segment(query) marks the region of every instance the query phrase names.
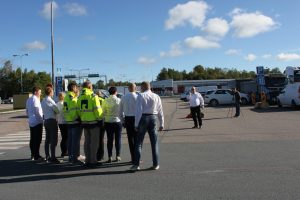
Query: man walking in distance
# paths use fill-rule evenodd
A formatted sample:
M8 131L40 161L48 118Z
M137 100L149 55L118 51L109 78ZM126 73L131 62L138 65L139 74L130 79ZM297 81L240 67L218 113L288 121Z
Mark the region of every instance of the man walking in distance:
M195 87L193 87L192 86L190 95L188 97L189 102L190 106L190 109L194 123L194 126L191 128L201 128L202 124L202 120L201 116L200 107L203 108L204 106L204 101L202 95L198 92L197 92Z
M241 98L240 94L236 88L234 88L232 89L233 93L233 96L235 104L236 112L234 117L239 117L240 113L240 108Z
M68 84L68 91L65 97L64 102L64 106L63 110L65 121L67 122L68 130L68 146L69 162L72 162L73 164L80 163L82 162L78 160L78 158L80 151L80 143L82 132L80 125L80 119L78 114L77 99L78 88L75 82L72 82Z
M139 168L141 154L144 137L146 132L148 132L150 140L152 152L152 156L153 166L150 168L154 170L159 170L159 149L158 144L157 121L157 117L160 124L159 131L162 131L164 126L164 118L162 105L160 97L156 94L151 92L150 83L148 82L142 82L141 87L142 92L137 98L137 102L135 116L135 126L137 133L137 142L135 146L135 158L133 166L129 169L132 171L136 171L140 170L140 166Z
M97 166L97 153L99 142L99 127L98 122L102 117L102 109L100 105L100 102L97 95L93 93L92 84L89 80L83 83L83 88L80 95L78 99L78 108L79 114L81 121L81 125L84 131L85 139L84 145L85 159L85 166L88 167L92 167L92 168Z
M41 93L41 89L38 87L34 87L32 91L33 95L29 98L28 99L26 103L26 113L28 117L28 121L30 129L30 141L31 159L37 161L43 161L44 159L40 156L40 152L39 152L42 139L43 125L43 113L40 100Z
M130 93L128 93L122 97L120 105L120 115L122 123L126 129L128 140L131 157L131 161L133 165L134 159L134 149L136 142L136 133L134 124L135 122L136 101L137 100L136 87L135 83L131 83L128 88L129 92Z
M46 96L41 103L44 115L44 124L46 132L45 147L45 153L47 162L56 163L61 163L57 159L55 153L58 140L58 127L57 123L56 116L59 112L58 108L56 104L52 98L54 94L53 89L52 87L46 87L45 92ZM49 144L50 146L50 155L49 152Z

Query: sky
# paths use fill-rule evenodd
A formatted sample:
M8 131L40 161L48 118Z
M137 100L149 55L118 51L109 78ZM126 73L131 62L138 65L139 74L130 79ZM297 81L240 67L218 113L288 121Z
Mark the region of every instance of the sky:
M206 67L216 67L241 70L255 71L257 65L271 68L278 67L283 71L286 66L299 66L300 58L300 31L299 26L300 10L300 0L253 0L249 1L237 0L217 0L195 1L173 0L95 0L58 0L53 2L54 18L54 52L55 76L61 75L97 73L118 81L138 82L155 80L157 75L163 67L190 72L197 64ZM20 66L24 69L51 72L51 42L50 19L50 1L36 0L0 0L0 22L1 26L0 43L0 67L6 60L11 60L14 67ZM28 53L28 56L19 56L13 57L13 55L23 55Z

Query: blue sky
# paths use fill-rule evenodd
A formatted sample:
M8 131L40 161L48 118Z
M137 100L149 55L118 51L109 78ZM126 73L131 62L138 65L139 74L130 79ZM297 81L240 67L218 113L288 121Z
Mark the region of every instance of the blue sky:
M287 66L299 66L300 58L300 31L298 27L300 16L300 1L296 0L253 0L249 1L233 0L188 1L178 0L112 0L108 1L100 0L77 0L73 1L59 0L53 2L55 12L54 25L55 68L62 68L61 75L79 73L72 70L90 69L89 71L82 70L82 73L96 73L107 75L108 79L127 81L139 81L155 79L160 70L164 67L190 71L198 64L208 67L235 68L239 70L255 70L255 66L278 67L282 70ZM12 55L30 53L22 58L22 67L39 71L51 72L50 8L50 1L37 0L1 0L0 13L1 34L0 39L0 59L1 65L7 60L11 60L15 66L21 65L21 59Z

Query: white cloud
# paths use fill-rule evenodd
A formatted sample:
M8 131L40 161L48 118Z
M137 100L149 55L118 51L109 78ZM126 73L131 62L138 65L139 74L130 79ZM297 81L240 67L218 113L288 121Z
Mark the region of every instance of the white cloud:
M170 51L168 52L160 52L160 57L177 57L183 55L184 53L182 49L182 47L180 42L176 42L172 44L170 48Z
M138 39L141 41L148 41L149 37L146 35L143 36Z
M139 64L148 65L155 63L157 61L153 58L146 57L142 56L144 57L139 57L137 61Z
M236 49L227 49L229 50L225 51L225 54L228 55L239 55L240 54L240 50Z
M265 54L261 56L263 57L261 58L268 59L269 59L273 56L270 54Z
M256 55L252 54L248 54L245 58L244 56L244 59L251 62L255 60L256 60Z
M169 10L169 17L165 22L165 28L168 29L173 29L178 26L182 26L186 24L187 23L191 24L194 27L201 27L205 19L207 10L209 9L209 5L206 2L202 1L190 1L184 4L179 4L175 6L175 7Z
M51 2L47 2L49 3L45 3L42 10L40 12L41 16L42 16L47 19L51 19ZM53 17L57 16L56 15L56 13L58 9L58 5L54 0L52 4L53 13Z
M276 28L277 24L272 18L264 15L257 11L258 12L250 13L246 13L241 10L237 10L239 11L233 11L232 18L232 20L230 24L231 26L234 30L234 35L240 38L252 37L261 33L273 30L275 28Z
M300 54L292 53L281 53L277 55L277 59L283 61L287 61L300 60Z
M68 3L64 5L64 9L65 8L67 13L72 16L82 16L87 15L87 11L85 7L84 6L77 3Z
M196 49L204 49L219 48L220 46L220 44L216 42L209 40L201 36L193 36L195 37L190 37L185 39L185 43L189 48Z
M33 41L33 42L25 44L24 47L25 50L43 50L47 48L47 45L42 42L38 41Z
M235 15L237 15L243 12L245 12L243 9L239 8L235 8L229 13L229 17L230 15L231 17Z
M229 30L229 26L227 21L221 18L213 18L208 20L205 26L202 30L209 34L210 35L220 37L224 37L227 33Z

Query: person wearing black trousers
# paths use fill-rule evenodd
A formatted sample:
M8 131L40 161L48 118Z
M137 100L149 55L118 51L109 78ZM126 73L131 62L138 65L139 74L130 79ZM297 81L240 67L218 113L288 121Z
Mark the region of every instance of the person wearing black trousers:
M137 98L136 89L136 85L133 83L131 83L128 88L129 92L130 93L128 93L122 97L120 105L120 114L121 120L123 125L126 129L131 157L131 162L133 163L135 158L134 154L136 141L136 132L134 124L135 124L135 118L136 104Z
M198 92L197 92L195 87L193 87L192 86L190 95L188 97L190 105L191 114L194 122L194 124L193 128L199 128L199 130L202 126L202 120L201 115L200 108L204 108L204 101L202 95Z
M240 94L236 88L234 88L232 89L233 93L233 96L235 104L236 112L234 117L239 117L240 113L240 108L241 98Z
M59 102L57 102L57 106L59 110L59 112L57 115L57 120L58 124L61 134L61 138L62 138L60 143L61 153L61 157L68 156L68 150L67 152L68 146L68 129L66 121L64 119L63 112L63 108L64 96L65 96L63 92L60 92L58 96Z

